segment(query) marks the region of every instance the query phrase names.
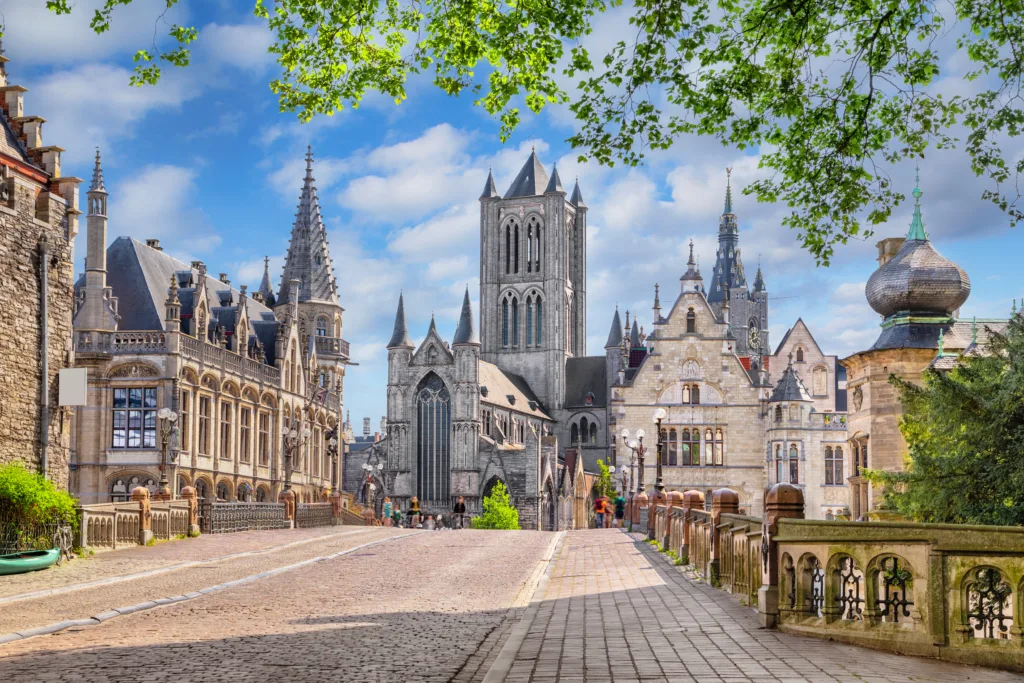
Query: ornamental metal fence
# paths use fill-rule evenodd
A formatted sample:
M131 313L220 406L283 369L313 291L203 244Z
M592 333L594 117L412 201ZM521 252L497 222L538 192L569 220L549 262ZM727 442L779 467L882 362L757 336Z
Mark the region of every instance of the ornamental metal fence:
M201 505L200 525L202 533L230 533L255 530L284 529L290 527L290 522L286 516L284 503L209 502Z
M296 507L296 527L303 528L329 526L333 525L331 503L299 503Z

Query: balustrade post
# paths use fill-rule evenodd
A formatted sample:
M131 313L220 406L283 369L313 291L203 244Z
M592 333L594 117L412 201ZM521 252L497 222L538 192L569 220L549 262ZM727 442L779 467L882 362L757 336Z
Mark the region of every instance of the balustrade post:
M294 490L286 489L279 495L279 502L285 504L285 516L288 521L288 528L295 528L296 509L295 496Z
M187 532L188 536L193 537L200 535L200 529L198 515L198 502L196 489L190 486L186 486L181 489L180 496L188 502L188 511Z
M737 493L727 488L722 488L714 491L712 495L711 524L711 539L710 557L707 568L707 574L713 586L718 586L721 564L721 555L726 550L721 547L718 527L721 522L721 513L737 514L739 509L739 497Z
M691 527L689 510L698 509L702 510L704 507L704 494L696 489L684 492L682 506L686 512L683 519L682 540L682 544L679 550L679 556L684 559L686 564L691 564L690 559L690 527Z
M667 495L667 500L662 532L663 537L659 538L664 548L668 549L677 550L671 547L671 543L672 511L674 507L682 506L683 500L683 494L678 491L670 491Z
M775 537L778 531L778 520L784 518L804 519L804 499L802 489L787 483L779 483L766 490L764 498L764 515L762 523L761 556L762 584L758 592L758 613L761 626L767 628L777 627L779 614L779 555Z
M331 493L330 497L332 525L341 525L342 523L341 515L342 503L341 492L336 490Z
M138 543L146 546L153 537L152 526L152 513L149 490L142 485L133 489L131 499L139 504L139 532Z

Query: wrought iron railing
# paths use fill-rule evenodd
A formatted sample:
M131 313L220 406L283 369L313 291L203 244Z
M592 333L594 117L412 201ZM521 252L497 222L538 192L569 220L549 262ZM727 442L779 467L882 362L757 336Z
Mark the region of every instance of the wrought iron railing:
M290 528L290 522L285 515L285 505L281 503L246 503L230 502L218 503L214 502L201 505L200 527L202 533L230 533L243 531Z
M296 526L300 528L327 526L332 525L331 503L299 503L296 507Z

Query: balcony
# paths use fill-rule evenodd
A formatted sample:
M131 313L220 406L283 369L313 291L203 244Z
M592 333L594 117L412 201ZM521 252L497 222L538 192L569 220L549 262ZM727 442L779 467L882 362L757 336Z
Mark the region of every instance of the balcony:
M323 336L315 336L315 344L317 355L326 358L349 359L350 355L349 348L349 342L339 338Z
M168 352L167 333L160 331L119 331L115 332L95 331L80 331L75 334L75 351L79 353L102 353L116 355L123 355L164 353Z

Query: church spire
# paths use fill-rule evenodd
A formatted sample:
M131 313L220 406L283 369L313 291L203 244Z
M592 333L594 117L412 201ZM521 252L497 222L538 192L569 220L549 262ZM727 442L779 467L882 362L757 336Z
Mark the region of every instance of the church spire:
M313 152L308 146L306 158L306 172L282 277L282 284L295 279L300 280L299 301L321 301L339 305L336 281L327 243L327 233L320 210L315 182L312 172L313 162ZM287 289L281 286L278 304L285 303L290 295Z
M497 189L493 176L492 170L490 168L483 192L479 198L481 200L492 198L500 196Z
M733 214L732 202L731 181L732 167L727 167L727 186L725 198L724 214Z
M617 348L622 344L623 334L623 325L619 313L618 307L616 306L611 328L605 347L606 349Z
M661 310L659 284L655 283L654 287L655 291L653 309L653 323L658 324L661 320Z
M471 305L468 286L466 287L463 304L460 317L453 341L453 344L479 344L479 340L476 334Z
M585 204L577 177L575 183L570 199L571 204L579 208L586 208L586 204Z
M268 306L273 304L266 302L271 302L274 296L269 269L269 256L265 256L264 263L265 266L263 276L258 291L261 295L264 301Z
M413 347L409 334L404 309L404 295L400 294L392 336L386 348L399 348L404 347L409 348Z
M915 187L912 193L915 199L915 206L912 221L907 235L906 240L915 240L924 241L928 240L928 236L925 230L920 208L920 198L924 192L920 189L919 174L919 167L916 167Z
M101 166L101 159L99 147L96 148L94 170L92 180L89 190L89 192L95 192L106 193L102 169Z
M557 164L554 164L552 174L545 190L545 193L559 192L564 193L564 192L557 169Z

